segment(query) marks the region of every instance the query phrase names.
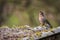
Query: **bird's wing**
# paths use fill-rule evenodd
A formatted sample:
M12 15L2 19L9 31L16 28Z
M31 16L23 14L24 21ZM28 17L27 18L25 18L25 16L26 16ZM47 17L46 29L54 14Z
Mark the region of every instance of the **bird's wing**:
M46 20L46 24L50 25L50 28L52 28L52 25L48 22L50 21Z

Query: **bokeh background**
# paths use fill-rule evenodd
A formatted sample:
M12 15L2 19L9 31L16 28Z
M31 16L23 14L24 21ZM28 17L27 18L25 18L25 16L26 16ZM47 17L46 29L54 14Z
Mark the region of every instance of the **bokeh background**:
M47 19L51 24L53 27L56 27L60 25L60 0L0 0L0 26L5 25L11 26L14 25L21 25L19 26L24 25L28 25L32 27L34 27L40 25L38 18L38 14L40 10L43 10L46 14Z

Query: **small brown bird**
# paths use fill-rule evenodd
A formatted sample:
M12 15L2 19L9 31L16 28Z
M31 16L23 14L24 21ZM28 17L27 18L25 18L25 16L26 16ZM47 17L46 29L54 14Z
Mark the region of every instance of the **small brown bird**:
M48 20L46 19L45 15L41 10L39 13L39 21L41 25L42 26L46 26L48 28L52 28L52 27Z

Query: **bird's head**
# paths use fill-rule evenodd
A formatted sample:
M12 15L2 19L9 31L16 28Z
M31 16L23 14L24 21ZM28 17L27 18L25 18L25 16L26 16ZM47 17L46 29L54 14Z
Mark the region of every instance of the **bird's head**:
M43 11L39 11L39 15L45 16L44 15Z

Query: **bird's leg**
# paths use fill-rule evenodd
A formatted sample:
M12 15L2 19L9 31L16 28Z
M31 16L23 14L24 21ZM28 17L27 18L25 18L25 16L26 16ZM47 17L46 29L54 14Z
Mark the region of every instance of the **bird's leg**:
M43 28L44 24L45 23L40 23L40 27L41 25Z

